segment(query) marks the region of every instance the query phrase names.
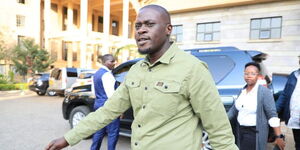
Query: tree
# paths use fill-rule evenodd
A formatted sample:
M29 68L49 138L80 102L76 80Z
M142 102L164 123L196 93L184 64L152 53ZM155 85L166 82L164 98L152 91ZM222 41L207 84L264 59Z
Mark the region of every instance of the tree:
M15 67L16 71L17 72L25 78L26 75L29 74L33 75L36 72L43 72L54 62L50 57L49 53L45 50L40 48L37 44L35 44L33 39L28 38L23 40L19 44L14 47L12 51L14 55L13 56L12 60Z

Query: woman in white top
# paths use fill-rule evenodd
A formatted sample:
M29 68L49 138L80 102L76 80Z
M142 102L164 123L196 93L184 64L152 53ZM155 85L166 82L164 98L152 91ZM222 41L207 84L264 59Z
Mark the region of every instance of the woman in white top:
M275 143L280 149L284 149L285 143L282 136L280 129L280 121L278 117L276 112L275 103L271 91L267 88L257 83L260 73L260 68L259 64L252 62L245 64L244 79L247 84L242 90L236 101L228 112L229 119L232 120L236 119L238 125L235 129L235 135L237 140L237 144L241 150L265 150L267 142L269 125L273 127L276 137Z

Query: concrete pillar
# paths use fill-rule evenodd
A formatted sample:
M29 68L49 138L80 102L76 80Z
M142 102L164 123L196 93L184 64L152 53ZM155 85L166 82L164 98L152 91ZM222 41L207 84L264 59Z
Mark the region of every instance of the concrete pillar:
M86 68L86 54L87 46L86 48L87 32L87 21L88 5L88 0L81 0L80 3L80 26L81 36L82 38L80 44L80 67L82 68Z
M72 0L70 0L68 1L67 16L67 31L70 33L73 28L73 5Z
M128 26L129 22L128 24L129 20L129 0L123 0L123 16L122 21L123 19L122 23L123 29L122 28L123 34L123 36L122 36L124 39L125 41L128 37Z
M103 27L104 38L103 41L102 54L108 54L109 52L109 39L110 23L110 0L104 0L104 9L103 9L104 11L103 18L104 16L103 21L104 19L103 24L104 24Z
M49 45L49 37L50 21L51 15L50 17L51 5L51 0L44 0L44 48L49 51L51 51Z
M67 51L68 55L67 53L67 67L73 67L73 43L72 42L68 42L67 45L68 45L67 48L68 48Z

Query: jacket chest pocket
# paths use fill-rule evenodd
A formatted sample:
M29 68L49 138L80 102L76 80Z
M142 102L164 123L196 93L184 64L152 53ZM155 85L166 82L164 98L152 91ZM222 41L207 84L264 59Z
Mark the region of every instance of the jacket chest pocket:
M133 109L134 108L136 108L141 106L142 100L142 94L140 86L141 88L141 81L136 79L126 79L125 84L127 86L129 93Z
M154 87L154 93L151 95L152 97L151 105L154 112L158 113L161 115L170 117L176 114L181 97L179 94L180 89L181 87L180 83L173 81L156 81Z

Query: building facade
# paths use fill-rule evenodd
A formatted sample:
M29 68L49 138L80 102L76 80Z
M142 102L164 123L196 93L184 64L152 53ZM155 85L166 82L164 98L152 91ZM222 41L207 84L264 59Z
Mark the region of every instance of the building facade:
M299 68L298 56L300 55L300 0L215 0L211 1L201 0L192 0L182 1L178 0L172 1L157 0L150 3L152 3L161 5L170 11L173 25L174 26L172 36L179 46L184 49L195 48L215 47L222 46L234 46L240 49L247 50L257 50L268 54L268 59L264 61L267 68L270 73L290 73L291 71Z
M33 38L37 44L44 48L50 53L51 57L55 60L54 67L70 67L97 68L97 59L98 55L102 55L108 53L114 53L118 48L135 43L133 36L134 23L138 9L141 7L139 0L3 0L0 9L0 29L1 33L5 33L4 41L12 41L9 45L15 45L23 38ZM0 73L4 73L8 70L3 61L0 63L3 68ZM124 54L125 60L130 59L128 55Z

